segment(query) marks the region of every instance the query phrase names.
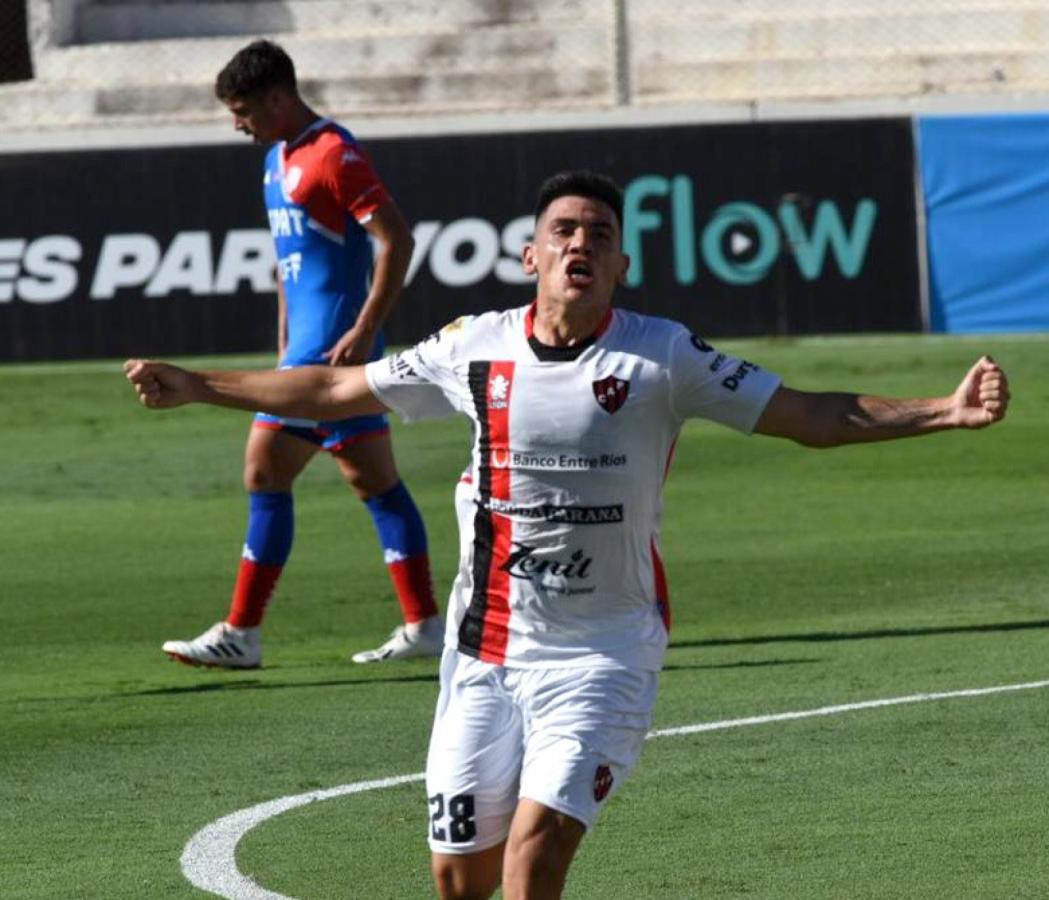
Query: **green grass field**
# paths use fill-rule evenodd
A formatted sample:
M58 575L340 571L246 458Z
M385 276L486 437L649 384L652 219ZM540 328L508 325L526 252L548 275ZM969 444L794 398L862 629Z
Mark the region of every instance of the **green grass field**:
M195 670L169 663L159 650L162 639L193 636L224 614L241 544L245 505L238 482L247 415L201 408L154 414L137 406L115 363L0 367L0 897L11 898L144 898L204 896L180 872L182 848L197 831L222 816L286 795L423 771L437 668L429 659L361 668L347 661L350 651L377 644L398 619L368 518L325 460L317 460L300 483L296 549L267 621L264 670L236 674ZM994 430L816 452L692 422L682 434L667 491L663 544L676 618L654 724L660 729L919 694L1038 682L1049 672L1049 336L975 339L904 337L721 343L783 374L794 387L912 395L948 393L980 351L991 351L1010 372L1015 400L1008 420ZM652 739L637 770L584 843L565 894L574 898L1039 898L1049 892L1049 689L1029 688ZM322 801L267 819L237 845L237 867L268 891L300 898L409 898L429 896L426 802L419 782ZM427 519L440 592L451 582L456 542L450 494L467 456L467 424L455 421L395 427L399 464Z

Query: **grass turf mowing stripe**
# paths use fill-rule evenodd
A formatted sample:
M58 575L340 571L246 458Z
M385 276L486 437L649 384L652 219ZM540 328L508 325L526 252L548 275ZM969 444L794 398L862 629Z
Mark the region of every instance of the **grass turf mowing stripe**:
M423 772L355 783L279 798L227 815L197 832L186 845L180 860L183 873L194 886L232 900L293 900L288 896L265 889L238 870L235 858L236 846L248 831L265 821L289 810L324 800L421 781L425 778ZM893 706L953 699L970 698L1049 687L1049 680L943 692L923 693L820 707L814 709L745 717L649 731L647 739L695 734L747 726L799 720Z

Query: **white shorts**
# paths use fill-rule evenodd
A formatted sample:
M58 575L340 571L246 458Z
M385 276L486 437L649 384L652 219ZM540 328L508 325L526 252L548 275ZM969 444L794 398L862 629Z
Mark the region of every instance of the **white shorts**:
M491 665L450 649L442 656L440 692L427 762L426 782L430 817L430 847L434 852L450 854L474 853L505 841L519 798L531 799L591 826L605 801L618 789L636 763L648 731L657 690L658 672L605 668L520 669Z

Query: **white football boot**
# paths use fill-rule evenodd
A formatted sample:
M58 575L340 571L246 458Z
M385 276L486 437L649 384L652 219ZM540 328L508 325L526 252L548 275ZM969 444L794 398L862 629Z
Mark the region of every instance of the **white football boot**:
M171 659L189 665L215 667L231 669L252 669L261 667L261 644L259 627L239 628L220 621L192 641L165 641L161 648Z
M441 655L444 643L444 625L440 617L436 615L417 623L403 624L394 629L389 640L376 649L363 651L354 654L351 659L356 663L371 663L421 657L435 657Z

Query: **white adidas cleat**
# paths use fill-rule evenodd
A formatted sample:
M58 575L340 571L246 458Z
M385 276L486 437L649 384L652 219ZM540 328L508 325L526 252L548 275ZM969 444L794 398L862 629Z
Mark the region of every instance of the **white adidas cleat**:
M261 667L261 644L259 627L239 628L220 621L192 641L165 641L161 649L173 660L189 665L215 667L231 669L252 669Z
M354 654L351 659L356 663L371 663L422 657L440 656L443 650L444 640L444 626L440 617L435 615L421 622L401 625L394 629L389 640L376 649L363 651Z

